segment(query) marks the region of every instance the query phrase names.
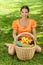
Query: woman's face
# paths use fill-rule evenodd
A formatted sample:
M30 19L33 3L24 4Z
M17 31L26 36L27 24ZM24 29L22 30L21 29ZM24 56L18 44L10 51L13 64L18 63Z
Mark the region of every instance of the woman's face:
M27 18L28 14L28 10L24 8L25 9L22 9L21 13L22 17L23 17Z

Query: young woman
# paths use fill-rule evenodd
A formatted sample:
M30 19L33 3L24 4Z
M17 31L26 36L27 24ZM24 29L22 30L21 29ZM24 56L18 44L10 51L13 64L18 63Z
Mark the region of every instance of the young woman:
M15 41L17 38L17 37L16 33L21 34L19 33L26 32L30 32L30 34L32 30L34 36L34 40L36 40L36 21L33 19L29 18L28 14L29 16L29 10L28 6L22 6L20 11L21 13L21 15L22 17L14 21L13 21L12 25L13 33L13 37ZM10 55L14 55L14 53L15 45L13 44L6 44L4 45L8 46L8 52ZM35 50L36 48L36 52L41 52L41 49L37 44ZM12 50L12 48L13 48L13 49Z

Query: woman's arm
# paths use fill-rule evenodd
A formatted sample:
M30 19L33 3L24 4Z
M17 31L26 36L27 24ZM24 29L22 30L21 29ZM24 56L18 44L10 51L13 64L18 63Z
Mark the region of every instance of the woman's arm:
M13 30L13 37L15 41L17 38L16 33L18 32L15 30Z
M34 40L36 40L36 30L35 26L32 30L34 36Z

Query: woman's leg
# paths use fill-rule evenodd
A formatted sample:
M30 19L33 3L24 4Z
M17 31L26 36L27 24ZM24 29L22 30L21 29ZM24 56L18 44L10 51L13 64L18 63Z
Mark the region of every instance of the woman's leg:
M41 47L37 45L36 44L35 51L36 52L41 52Z
M10 55L14 55L16 51L15 49L15 45L13 44L11 44L8 48L8 52Z
M8 47L12 45L11 43L5 43L4 46Z
M16 51L15 50L15 44L4 43L6 44L4 44L7 48L8 46L8 54L10 55L14 55Z

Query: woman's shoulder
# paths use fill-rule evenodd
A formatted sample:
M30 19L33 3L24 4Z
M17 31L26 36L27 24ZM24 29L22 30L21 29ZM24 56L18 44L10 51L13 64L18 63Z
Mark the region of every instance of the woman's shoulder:
M30 19L30 23L32 27L36 27L36 20L34 19Z
M36 25L36 20L35 19L29 18L29 22L32 24L34 24L35 23Z
M37 21L35 19L29 18L30 21L32 22L33 21Z

